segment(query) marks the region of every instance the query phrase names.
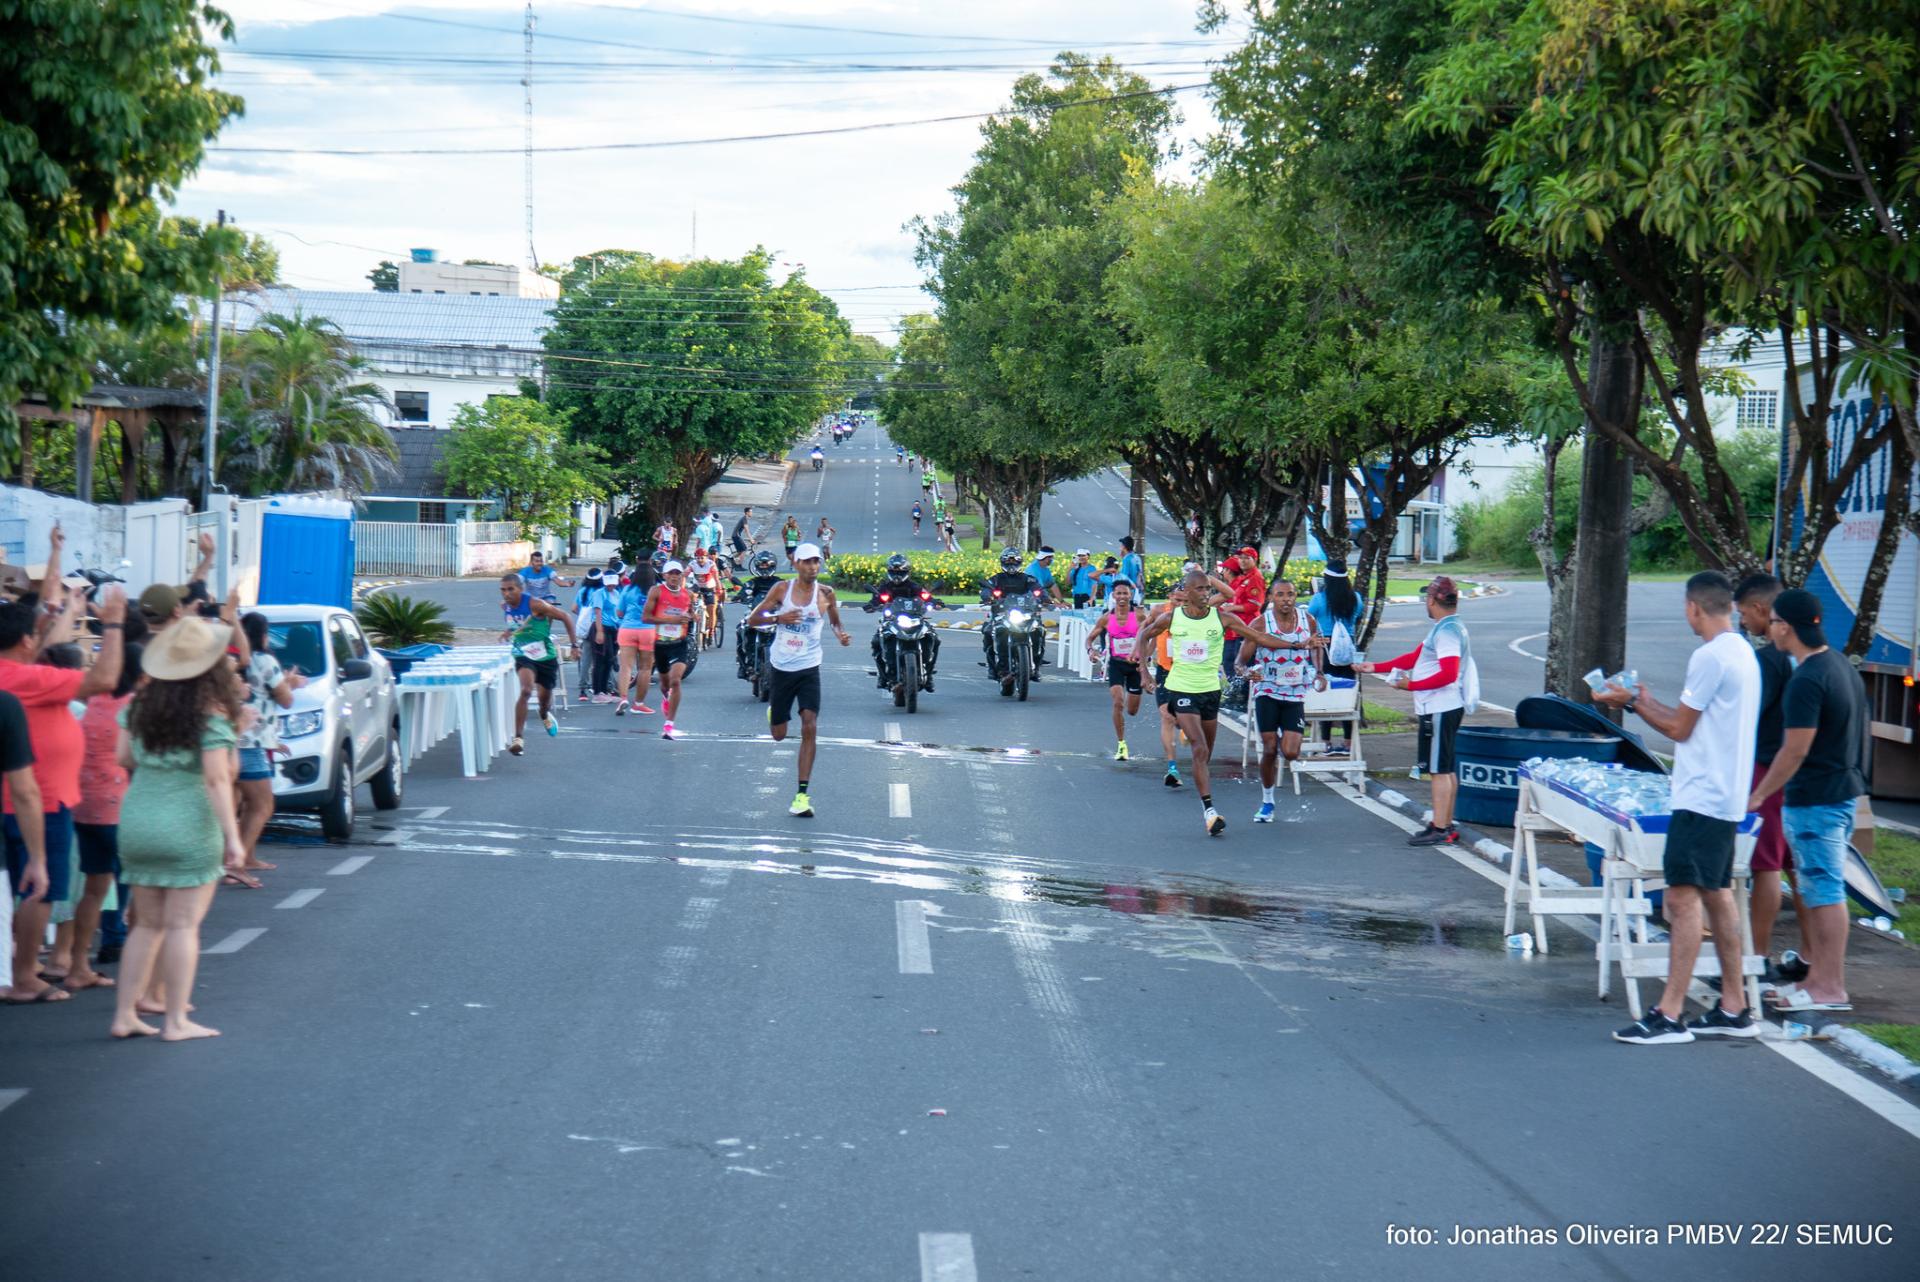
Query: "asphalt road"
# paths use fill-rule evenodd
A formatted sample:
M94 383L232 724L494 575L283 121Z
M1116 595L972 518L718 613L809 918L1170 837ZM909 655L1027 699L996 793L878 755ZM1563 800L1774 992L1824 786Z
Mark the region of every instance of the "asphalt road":
M1023 705L1001 698L974 662L971 636L949 634L938 689L907 717L865 671L867 616L854 615L854 648L829 648L814 820L789 819L795 748L768 742L761 710L717 655L690 684L679 743L657 737L658 720L584 708L471 782L443 743L411 774L403 811L363 815L352 847L324 847L299 819L277 824L265 892L222 891L205 932L198 1015L226 1036L179 1046L108 1041L105 995L0 1014L0 1274L27 1279L740 1279L1268 1279L1277 1277L1903 1279L1916 1275L1920 1140L1762 1044L1630 1049L1608 1039L1624 1011L1593 1002L1593 956L1563 929L1549 957L1507 954L1492 885L1327 788L1282 794L1278 824L1251 826L1256 790L1232 768L1215 785L1228 833L1206 838L1192 788L1164 790L1143 719L1131 764L1109 761L1104 691L1054 678ZM1566 1245L1567 1228L1757 1223L1893 1225L1894 1247ZM1445 1246L1455 1226L1554 1228L1556 1246ZM1435 1231L1436 1245L1391 1244L1394 1225Z

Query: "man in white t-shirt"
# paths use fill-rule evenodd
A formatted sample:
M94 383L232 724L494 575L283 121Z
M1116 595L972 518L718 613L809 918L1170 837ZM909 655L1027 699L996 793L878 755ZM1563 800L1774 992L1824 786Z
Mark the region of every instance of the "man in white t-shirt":
M1688 624L1703 643L1691 654L1678 704L1670 707L1651 698L1643 684L1630 694L1614 686L1596 695L1594 701L1633 712L1675 743L1670 815L1663 865L1666 916L1670 933L1669 974L1660 1002L1635 1023L1614 1033L1615 1040L1640 1045L1690 1042L1698 1036L1759 1037L1759 1023L1746 1008L1738 918L1730 887L1737 825L1748 813L1762 679L1754 651L1741 635L1733 614L1733 585L1725 575L1707 570L1687 580L1685 611ZM1712 924L1723 981L1721 999L1703 1016L1683 1023L1684 1005L1703 937L1703 911Z
M1426 609L1434 624L1416 649L1389 661L1354 664L1356 672L1389 672L1389 681L1413 692L1419 728L1417 762L1431 776L1432 816L1425 828L1408 840L1411 846L1456 845L1460 837L1452 817L1458 790L1455 741L1464 712L1463 665L1469 647L1466 629L1457 617L1458 587L1449 576L1438 576L1425 589Z

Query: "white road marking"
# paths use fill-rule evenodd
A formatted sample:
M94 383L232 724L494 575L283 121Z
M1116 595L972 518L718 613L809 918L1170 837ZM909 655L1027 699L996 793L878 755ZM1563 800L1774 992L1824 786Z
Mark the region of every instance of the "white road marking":
M414 835L414 830L406 828L397 828L384 834L375 840L372 844L384 846L397 846L406 844Z
M897 900L896 905L897 954L899 971L903 974L932 974L929 933L926 918L927 901L922 900Z
M919 1235L922 1282L978 1282L970 1233L924 1232Z
M1508 647L1513 653L1545 663L1545 656L1533 653L1522 646L1524 642L1535 640L1550 635L1545 631L1518 638L1509 643Z
M1097 1103L1113 1103L1115 1093L1090 1045L1078 1003L1053 956L1053 944L1030 905L1011 901L1006 908L1006 921L1015 928L1009 932L1017 970L1031 1005L1040 1013L1055 1054L1070 1082L1084 1095Z
M449 807L443 806L419 807L416 818L422 821L428 821L440 818L448 812Z
M884 734L886 739L891 742L901 742L903 738L901 723L894 721L887 721L884 726Z
M372 862L374 857L370 855L357 855L345 859L329 870L327 875L340 876L352 874Z
M24 1088L9 1088L0 1090L0 1111L4 1111L8 1107L22 1099L28 1094L28 1090Z
M228 954L237 952L267 932L265 928L244 928L235 931L216 944L202 949L202 955Z
M696 931L704 930L709 923L719 902L716 898L694 897L687 901L686 909L679 924L682 928Z
M889 785L889 800L890 818L912 818L912 813L909 784L902 782L894 782Z
M311 903L324 893L324 889L310 888L296 891L275 905L275 909L297 909L302 908Z

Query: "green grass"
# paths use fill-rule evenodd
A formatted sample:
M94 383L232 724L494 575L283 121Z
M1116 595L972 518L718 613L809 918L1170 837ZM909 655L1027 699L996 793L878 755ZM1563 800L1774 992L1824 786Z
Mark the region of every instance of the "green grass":
M1387 706L1363 700L1365 723L1362 732L1368 734L1385 734L1407 732L1416 728L1417 722L1411 716Z
M1885 887L1920 888L1920 840L1885 828L1875 828L1873 835L1873 853L1868 862ZM1867 916L1866 911L1849 898L1847 902L1854 916Z
M1920 1062L1920 1025L1883 1023L1854 1025L1856 1030L1869 1036L1914 1061Z

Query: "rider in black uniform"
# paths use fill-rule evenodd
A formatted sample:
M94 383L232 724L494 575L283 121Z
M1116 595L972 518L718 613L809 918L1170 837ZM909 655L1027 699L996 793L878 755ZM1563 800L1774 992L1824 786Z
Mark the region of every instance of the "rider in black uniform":
M1004 600L1030 596L1041 591L1040 583L1021 568L1022 560L1021 553L1010 547L1005 547L1000 555L1001 572L987 579L981 590L982 603L991 603L996 592ZM990 614L989 625L982 627L981 634L990 676L1000 680L1010 679L997 670L993 628Z
M751 562L754 576L743 582L735 571L728 574L728 583L739 592L739 600L750 606L755 605L766 597L774 585L783 581L782 577L775 573L779 560L772 551L763 549L754 555ZM736 626L735 646L737 667L742 678L748 676L747 660L752 654L745 642L749 633L745 615Z
M870 612L880 608L883 593L892 601L919 598L923 591L930 592L930 588L913 579L910 560L903 554L896 553L888 558L886 577L872 588L869 599L862 607ZM880 641L880 630L876 628L871 647L880 688L889 688L897 682L894 674L887 670ZM928 634L932 639L926 674L926 689L932 690L932 677L937 666L940 644L937 631L929 629Z

